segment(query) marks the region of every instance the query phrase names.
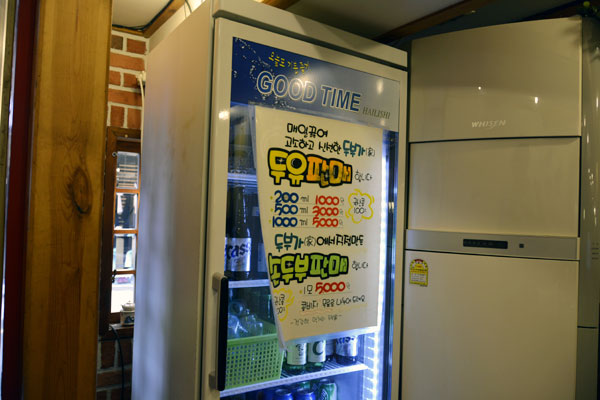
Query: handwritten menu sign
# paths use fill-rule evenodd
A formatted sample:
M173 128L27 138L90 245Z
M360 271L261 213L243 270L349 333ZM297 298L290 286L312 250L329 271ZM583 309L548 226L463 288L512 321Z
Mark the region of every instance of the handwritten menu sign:
M293 112L256 106L255 111L255 145L260 214L272 294L281 338L285 342L300 338L376 326L378 322L379 269L385 267L380 265L382 186L382 152L383 130L373 127Z

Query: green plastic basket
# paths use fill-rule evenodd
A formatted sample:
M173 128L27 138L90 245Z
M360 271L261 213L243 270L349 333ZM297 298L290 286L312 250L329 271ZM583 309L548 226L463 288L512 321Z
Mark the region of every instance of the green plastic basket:
M227 389L276 379L280 379L283 359L283 352L279 348L277 335L275 325L267 322L263 322L263 327L265 334L260 336L232 339L227 340L226 378L225 385Z

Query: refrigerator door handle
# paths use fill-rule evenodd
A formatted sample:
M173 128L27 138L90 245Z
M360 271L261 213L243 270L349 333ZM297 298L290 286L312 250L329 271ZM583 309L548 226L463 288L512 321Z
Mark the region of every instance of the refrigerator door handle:
M210 373L209 379L212 387L220 391L225 390L226 366L227 338L228 312L228 299L229 279L221 273L214 273L212 283L213 290L217 292L218 299L217 320L217 356L215 362L215 371Z

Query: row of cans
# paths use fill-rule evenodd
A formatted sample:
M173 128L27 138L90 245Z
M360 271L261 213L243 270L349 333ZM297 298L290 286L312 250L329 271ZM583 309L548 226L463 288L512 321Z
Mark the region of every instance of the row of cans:
M324 378L317 381L305 381L281 388L271 389L273 388L266 389L262 391L258 398L264 400L338 400L337 389L337 385L330 378Z

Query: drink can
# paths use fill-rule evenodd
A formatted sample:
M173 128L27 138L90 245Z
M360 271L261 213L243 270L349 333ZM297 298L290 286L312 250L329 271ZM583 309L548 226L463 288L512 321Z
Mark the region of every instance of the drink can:
M294 400L316 400L315 392L309 388L302 388L294 393Z
M278 389L275 391L274 400L294 400L291 391L287 389L283 388L282 389Z
M316 392L316 400L338 400L337 393L337 387L335 383L329 379L325 378L319 381L318 388Z
M297 383L296 383L289 386L288 387L289 390L293 392L291 393L295 393L300 390L305 389L310 389L311 387L311 385L309 381L305 381Z

